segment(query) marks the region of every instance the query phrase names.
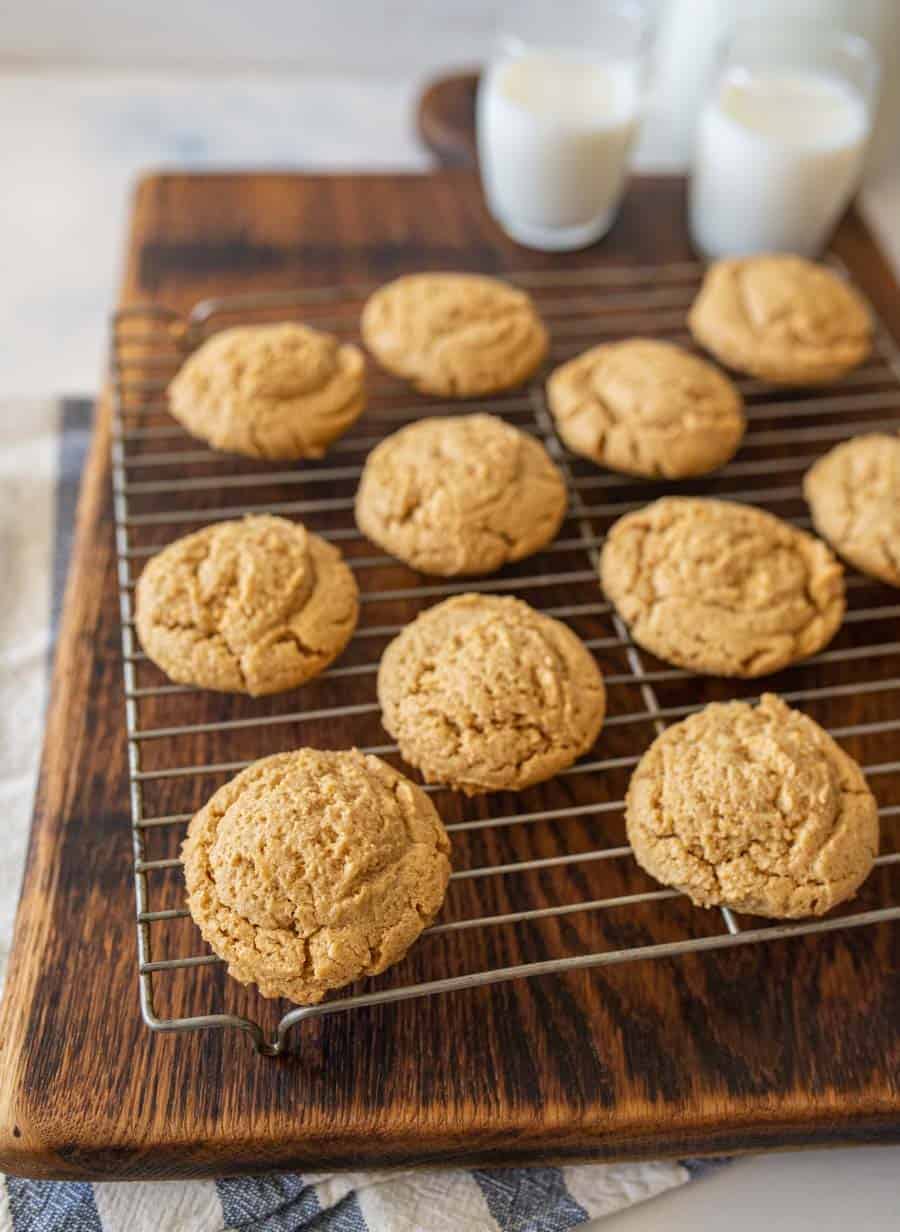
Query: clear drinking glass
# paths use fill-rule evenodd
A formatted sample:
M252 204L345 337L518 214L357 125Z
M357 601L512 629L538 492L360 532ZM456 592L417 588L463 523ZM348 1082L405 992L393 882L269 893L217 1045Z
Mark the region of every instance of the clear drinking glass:
M488 207L498 223L515 241L542 250L567 250L582 247L602 236L612 224L624 191L629 151L638 131L644 100L651 33L650 5L635 0L522 0L510 6L503 20L494 55L480 82L477 110L477 134L480 169Z
M858 184L871 131L879 78L878 58L866 40L822 23L802 19L738 22L726 42L698 122L689 194L689 223L694 245L708 258L785 250L812 257L820 253Z

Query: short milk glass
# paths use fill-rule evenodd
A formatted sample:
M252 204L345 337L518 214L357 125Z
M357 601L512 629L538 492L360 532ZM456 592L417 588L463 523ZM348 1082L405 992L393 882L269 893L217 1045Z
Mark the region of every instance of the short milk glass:
M879 67L874 51L864 39L822 23L800 20L738 22L727 41L698 121L689 194L689 221L693 243L705 257L784 251L815 257L820 253L859 183L877 98Z
M651 33L650 10L646 3L604 0L523 0L510 6L502 22L493 57L481 80L477 109L477 133L480 170L489 210L508 235L525 246L545 250L569 250L583 247L603 235L612 224L624 192L629 152L638 130L643 109Z

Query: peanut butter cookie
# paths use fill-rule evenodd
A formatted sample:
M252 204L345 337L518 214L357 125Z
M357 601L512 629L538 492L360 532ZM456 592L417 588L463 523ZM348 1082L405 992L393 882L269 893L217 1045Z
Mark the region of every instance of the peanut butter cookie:
M779 385L816 385L835 381L864 360L871 350L871 323L866 305L853 288L828 268L789 254L721 260L710 267L688 317L692 337L726 365Z
M336 548L299 524L278 517L258 516L214 524L174 542L148 561L136 586L136 628L145 652L173 681L214 690L262 695L293 688L320 672L341 652L354 631L358 613L358 590L352 573Z
M409 380L423 393L462 398L494 393L521 384L538 368L548 349L547 332L529 295L497 279L471 274L447 273L424 273L399 278L376 291L366 303L362 316L362 334L365 344L385 369Z
M824 543L763 510L741 504L710 499L666 497L619 519L609 531L601 556L601 580L604 591L629 626L635 641L662 659L695 672L740 677L763 676L818 651L831 640L841 624L845 607L843 568Z
M220 450L271 459L317 458L357 420L365 404L365 361L361 350L330 335L298 323L235 327L212 335L185 362L169 386L169 410L188 432Z
M872 868L879 841L877 804L859 767L816 722L767 693L756 707L740 701L713 705L665 730L644 754L633 775L626 798L627 831L638 863L654 878L685 893L700 907L721 906L770 918L820 915L853 896Z
M469 795L502 790L518 790L552 777L592 747L601 729L605 708L603 677L592 655L569 628L517 599L468 594L454 597L422 613L386 648L378 672L378 692L384 727L398 742L404 759L419 769L427 782L447 784Z
M900 586L900 437L886 434L869 434L853 438L838 445L817 461L804 477L804 491L816 528L846 560L859 569L894 586Z
M258 760L221 788L192 819L182 853L190 913L213 951L227 961L229 973L243 983L256 983L264 997L286 997L301 1004L319 1003L327 992L362 977L378 974L400 959L441 908L450 873L449 839L427 794L377 758L354 751L328 752L303 749Z
M741 396L730 380L712 365L670 342L636 338L594 347L554 370L547 384L548 403L562 439L572 451L619 472L654 478L679 478L702 475L725 464L735 453L746 429Z
M538 441L492 415L476 414L471 416L423 419L404 428L381 442L367 457L356 499L356 520L365 536L420 571L443 576L490 573L537 551L554 538L566 513L567 495L564 477Z

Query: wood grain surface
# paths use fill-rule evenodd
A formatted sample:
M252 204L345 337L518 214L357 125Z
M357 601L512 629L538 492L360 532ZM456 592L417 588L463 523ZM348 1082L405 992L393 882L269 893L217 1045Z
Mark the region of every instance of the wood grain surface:
M278 1060L257 1056L236 1031L154 1035L142 1023L138 1003L127 782L109 467L110 407L102 401L82 491L76 543L55 670L35 819L0 1025L0 1167L23 1175L80 1178L186 1177L274 1169L638 1158L899 1138L900 928L881 926L722 952L523 981L315 1019L296 1029L296 1051ZM412 269L450 267L497 271L689 260L679 180L644 180L633 185L621 219L604 242L585 253L551 257L525 252L501 236L486 215L472 175L446 172L426 177L157 176L137 187L121 302L149 301L183 311L207 295L382 279ZM408 959L404 978L429 978L451 971L722 930L721 919L674 900L653 909L580 915L520 929L462 933L424 941ZM464 836L454 850L460 867L621 842L622 818L595 817ZM529 905L648 886L630 863L604 861L533 875L521 893ZM836 247L900 336L898 289L856 216L843 223ZM614 774L576 778L535 788L521 800L541 810L623 791ZM271 1025L283 1010L228 980L220 968L207 968L203 991ZM329 748L350 738L343 724L286 724L274 744L248 734L247 756L307 740ZM896 697L891 691L816 707L818 719L846 724L893 716ZM497 883L458 882L452 909L463 915L506 907ZM897 759L897 736L848 738L844 747L869 762ZM864 889L864 907L898 901L896 866L879 870ZM199 1011L195 982L181 974L170 983L168 1012ZM254 713L247 699L208 699L210 715ZM883 774L876 783L882 804L900 803L900 780ZM218 737L197 735L192 748L199 760L222 755ZM175 854L180 833L160 829L153 855ZM822 681L822 668L807 667L790 676L794 689ZM158 699L158 722L178 713L177 699ZM896 659L868 664L868 679L896 669ZM709 681L702 696L729 696L729 682ZM702 700L682 683L666 700ZM383 585L396 586L402 574L385 565ZM358 700L352 680L344 680L340 700ZM447 792L448 821L463 816ZM165 812L168 788L162 783L155 807ZM189 785L199 804L211 784ZM875 634L885 641L895 636L895 621ZM316 685L335 704L334 684ZM873 637L849 627L841 638ZM595 620L583 632L609 629Z

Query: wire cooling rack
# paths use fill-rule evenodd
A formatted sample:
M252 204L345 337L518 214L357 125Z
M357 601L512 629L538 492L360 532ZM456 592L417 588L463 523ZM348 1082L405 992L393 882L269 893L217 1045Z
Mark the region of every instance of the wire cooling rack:
M829 391L780 392L754 379L738 381L747 402L749 433L738 457L716 475L689 483L644 483L602 470L567 453L556 436L540 384L488 401L439 403L370 366L370 404L356 427L320 463L270 464L215 453L188 436L167 413L164 390L186 352L210 333L231 324L296 318L357 341L359 312L370 285L206 299L185 318L155 306L123 309L113 318L113 482L133 837L140 995L143 1018L154 1031L231 1026L249 1033L259 1051L275 1055L287 1048L290 1029L307 1018L526 977L734 947L900 919L893 874L900 862L891 821L900 813L900 762L894 758L900 724L878 700L900 691L899 593L848 572L848 610L843 630L825 652L764 682L715 681L667 666L636 647L597 587L597 564L604 533L615 517L667 492L680 491L746 500L808 527L799 487L803 471L826 447L857 432L900 428L900 353L880 321L871 359ZM328 735L323 747L357 746L397 762L397 746L384 742L374 690L376 665L386 642L422 608L451 594L471 590L514 593L571 624L598 656L608 685L609 717L595 749L546 788L470 801L431 787L454 841L454 873L444 913L403 962L385 975L315 1006L282 1010L224 976L222 963L204 948L185 907L177 850L191 815L221 783L256 757L304 744L307 724ZM825 919L776 925L694 908L675 891L659 888L639 871L624 840L623 798L629 772L656 732L711 700L757 696L764 685L817 717L860 760L881 803L883 853L859 900ZM145 559L174 538L211 521L266 511L299 519L343 548L360 582L363 615L342 660L300 691L258 700L207 693L169 683L141 652L133 627L132 587ZM556 541L538 555L487 579L456 582L425 578L371 549L353 523L353 496L365 454L382 435L426 414L462 414L486 408L540 438L562 467L569 487L570 515ZM509 275L534 295L553 336L551 362L556 364L598 341L639 334L688 342L684 318L703 271L697 263Z

